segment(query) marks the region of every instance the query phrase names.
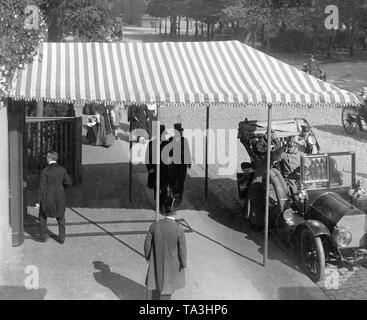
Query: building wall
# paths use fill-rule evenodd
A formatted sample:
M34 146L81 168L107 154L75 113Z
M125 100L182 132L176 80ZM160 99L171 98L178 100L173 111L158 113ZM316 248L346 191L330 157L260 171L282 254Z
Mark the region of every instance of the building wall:
M6 100L0 101L0 205L1 203L0 210L0 265L6 261L8 257L8 254L12 245L11 236L11 230L9 224L9 162L8 127L8 122L7 107Z

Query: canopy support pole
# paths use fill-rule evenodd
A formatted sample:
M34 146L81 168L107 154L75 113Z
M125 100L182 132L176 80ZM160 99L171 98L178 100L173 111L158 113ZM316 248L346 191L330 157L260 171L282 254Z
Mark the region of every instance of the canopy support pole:
M160 145L161 141L160 128L160 105L161 104L157 103L156 116L156 207L155 220L158 221L158 217L160 212L160 162L161 158Z
M269 223L269 193L270 195L269 188L270 181L271 159L271 142L272 144L271 138L272 116L272 105L270 102L268 105L268 117L267 140L267 162L266 185L266 192L265 215L265 232L264 247L263 266L266 267L268 255L268 243Z
M206 109L206 129L205 148L205 201L209 200L208 199L208 154L209 128L209 115L210 117L209 108L209 104L207 104Z
M130 131L129 138L129 202L132 203L132 183L133 185L132 176L132 148L133 144L132 139L132 123L130 118L129 123L129 133ZM128 114L131 114L129 113L130 109L129 111L128 109ZM132 107L130 106L129 106L129 109Z

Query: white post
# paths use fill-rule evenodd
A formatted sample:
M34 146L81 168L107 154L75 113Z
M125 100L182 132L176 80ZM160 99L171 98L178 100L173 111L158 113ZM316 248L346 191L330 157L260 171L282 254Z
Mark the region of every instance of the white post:
M271 136L272 120L272 104L270 103L269 102L268 107L267 142L267 163L266 180L266 184L265 219L265 227L264 248L263 265L265 268L267 264L268 254L268 248L269 226L269 209L270 181L271 159L271 146L272 140Z
M156 126L157 130L156 135L156 209L155 220L158 221L158 217L160 213L160 206L164 204L160 204L160 173L161 153L160 144L161 144L160 123L160 105L161 104L157 103L156 120Z
M0 205L1 203L0 210L0 264L5 261L10 248L11 248L11 229L9 223L9 149L8 130L7 99L3 99L5 100L0 100Z

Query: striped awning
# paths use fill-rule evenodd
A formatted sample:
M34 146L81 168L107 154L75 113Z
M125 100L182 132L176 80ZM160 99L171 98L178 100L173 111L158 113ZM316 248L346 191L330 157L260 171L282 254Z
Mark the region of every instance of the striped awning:
M322 81L238 41L217 41L215 42L174 42L152 43L42 43L33 63L18 72L11 96L16 99L56 101L98 101L110 104L121 103L201 104L213 103L218 104L261 104L265 103L282 104L303 104L307 105L320 104L342 105L358 103L358 98L353 94Z

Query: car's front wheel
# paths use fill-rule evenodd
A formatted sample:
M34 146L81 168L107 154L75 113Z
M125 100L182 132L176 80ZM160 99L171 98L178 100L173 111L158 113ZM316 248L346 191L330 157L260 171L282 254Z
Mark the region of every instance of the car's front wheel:
M306 275L310 277L312 281L317 282L321 281L323 279L325 272L325 254L323 245L322 240L319 236L315 237L309 229L305 228L300 232L300 254L302 266Z

